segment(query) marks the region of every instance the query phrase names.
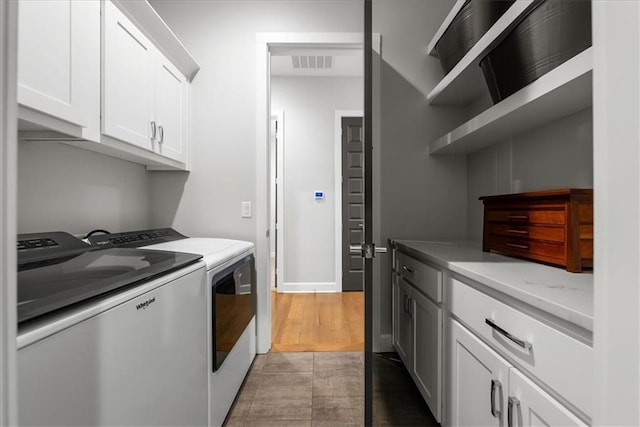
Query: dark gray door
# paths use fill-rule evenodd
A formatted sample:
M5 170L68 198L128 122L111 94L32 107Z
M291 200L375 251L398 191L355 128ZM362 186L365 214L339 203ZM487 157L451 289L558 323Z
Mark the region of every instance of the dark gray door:
M350 245L358 245L364 242L364 210L365 206L364 191L364 179L363 122L361 117L342 117L342 124L342 291L363 291L363 276L364 260L360 254L350 253Z

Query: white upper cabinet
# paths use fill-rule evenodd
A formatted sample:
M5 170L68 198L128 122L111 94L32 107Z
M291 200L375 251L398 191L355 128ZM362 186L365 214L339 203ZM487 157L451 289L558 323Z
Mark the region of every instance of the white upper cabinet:
M181 162L185 161L187 101L187 79L112 2L105 2L103 52L104 50L103 77L103 109L102 132L106 135Z
M153 150L153 135L152 124L154 117L154 76L156 51L153 45L135 25L109 1L105 2L103 50L104 54L103 71L103 89L102 98L103 102L102 133L109 136L149 150Z
M188 111L187 102L188 87L185 77L162 55L158 53L156 58L155 111L155 119L157 123L156 152L176 160L185 160L185 148L187 136L186 131L187 115Z
M20 115L32 116L33 110L64 121L68 124L75 125L76 131L75 137L95 140L99 137L100 105L100 1L75 1L71 0L45 1L30 0L19 2L18 39L18 101L20 105L29 109Z

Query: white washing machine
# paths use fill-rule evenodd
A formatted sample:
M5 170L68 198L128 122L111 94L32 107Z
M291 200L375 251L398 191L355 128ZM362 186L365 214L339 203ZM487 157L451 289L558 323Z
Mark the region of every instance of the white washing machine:
M173 252L191 253L201 255L206 264L207 314L207 339L208 356L209 410L209 426L222 425L240 387L256 354L256 300L254 254L254 246L252 242L214 238L188 238L171 229L160 229L94 236L89 239L93 245L132 247Z

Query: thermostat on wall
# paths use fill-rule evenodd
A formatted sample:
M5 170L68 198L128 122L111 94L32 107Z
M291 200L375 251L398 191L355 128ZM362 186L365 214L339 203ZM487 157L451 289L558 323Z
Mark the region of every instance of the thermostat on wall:
M324 192L320 191L315 191L314 194L314 198L317 200L321 200L325 198L325 196Z

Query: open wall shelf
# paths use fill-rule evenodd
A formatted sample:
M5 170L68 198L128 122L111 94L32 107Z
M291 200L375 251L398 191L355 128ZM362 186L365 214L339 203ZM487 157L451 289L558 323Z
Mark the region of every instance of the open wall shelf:
M533 129L592 106L592 92L593 48L589 48L541 77L537 80L443 136L429 143L428 150L430 154L469 153Z

